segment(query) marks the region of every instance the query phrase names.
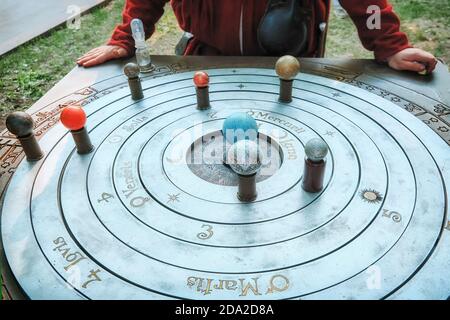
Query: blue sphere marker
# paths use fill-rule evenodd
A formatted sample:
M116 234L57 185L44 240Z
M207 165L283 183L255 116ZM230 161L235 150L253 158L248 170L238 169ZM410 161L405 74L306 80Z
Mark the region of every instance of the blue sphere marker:
M258 127L255 119L246 113L240 112L239 113L235 113L226 118L223 124L222 132L227 141L232 144L240 140L251 140L256 141L258 132Z

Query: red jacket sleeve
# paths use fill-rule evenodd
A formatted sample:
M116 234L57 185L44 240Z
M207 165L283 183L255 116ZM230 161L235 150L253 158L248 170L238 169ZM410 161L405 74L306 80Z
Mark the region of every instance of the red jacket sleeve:
M118 25L115 29L110 40L108 42L109 45L116 45L125 48L130 56L135 52L134 45L134 41L130 27L131 19L138 18L142 20L145 30L146 38L149 38L155 32L155 25L164 13L164 6L170 0L126 0L125 6L122 14L123 18L122 24Z
M406 34L400 31L400 21L398 17L394 12L387 0L340 0L342 6L346 10L358 29L358 33L362 43L365 48L374 52L376 60L384 61L389 57L402 50L411 47ZM380 15L381 28L370 30L367 24L369 18L374 12L367 13L368 7L376 4L380 9Z

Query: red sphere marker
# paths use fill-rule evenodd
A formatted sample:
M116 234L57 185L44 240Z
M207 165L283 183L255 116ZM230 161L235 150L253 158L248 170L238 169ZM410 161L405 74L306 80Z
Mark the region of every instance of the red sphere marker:
M197 101L197 109L201 110L205 110L210 108L209 92L209 77L207 73L202 71L199 71L194 74L193 80L196 87Z
M76 131L81 129L85 126L86 122L86 115L84 111L81 107L77 106L69 106L64 108L61 112L60 119L63 125L68 129L72 131Z
M205 72L201 71L194 73L194 77L193 79L196 86L196 87L200 88L204 88L208 86L209 84L209 75Z
M91 142L87 130L85 129L86 119L87 121L86 115L84 111L81 107L77 106L68 106L61 111L60 118L61 121L64 126L71 131L77 150L79 154L86 154L91 152L94 148Z

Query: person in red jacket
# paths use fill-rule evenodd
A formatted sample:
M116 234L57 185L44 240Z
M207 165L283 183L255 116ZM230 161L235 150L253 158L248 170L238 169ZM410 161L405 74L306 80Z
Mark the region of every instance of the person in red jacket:
M171 0L171 4L181 29L193 35L185 50L184 55L209 55L256 56L265 54L258 41L258 28L262 19L265 15L269 0L232 0L228 1L206 0ZM405 34L400 31L400 20L387 0L340 0L342 7L347 11L357 28L360 39L365 48L374 52L376 61L387 62L390 67L397 70L408 70L418 72L432 72L436 66L437 60L432 54L417 48L413 48ZM130 25L132 19L137 18L142 19L147 39L154 33L156 24L163 14L165 5L169 0L126 0L123 16L123 23L116 27L111 38L107 44L91 50L77 60L78 65L86 67L97 65L112 59L127 57L134 55L134 41L131 34ZM303 0L303 5L307 7L310 13L310 25L307 46L301 56L306 57L317 57L321 55L320 39L317 35L323 22L327 22L330 11L330 0ZM367 8L374 5L379 9L381 28L370 29L367 22L371 15Z

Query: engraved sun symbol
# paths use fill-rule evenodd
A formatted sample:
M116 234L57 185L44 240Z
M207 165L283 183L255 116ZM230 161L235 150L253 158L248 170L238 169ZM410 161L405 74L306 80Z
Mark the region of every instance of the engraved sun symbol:
M169 199L168 199L167 203L173 202L171 203L180 202L179 198L180 194L168 194Z
M371 189L363 189L360 194L362 199L367 202L370 203L378 203L382 201L383 199L383 197L381 193L375 190Z

